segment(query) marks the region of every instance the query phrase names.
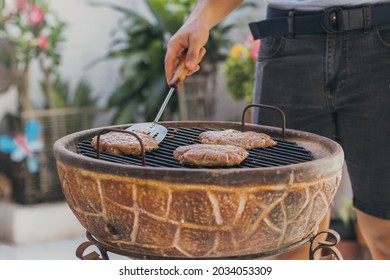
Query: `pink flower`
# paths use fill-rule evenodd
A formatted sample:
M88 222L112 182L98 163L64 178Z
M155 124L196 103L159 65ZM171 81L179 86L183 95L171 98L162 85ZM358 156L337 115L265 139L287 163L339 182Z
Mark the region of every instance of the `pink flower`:
M46 50L48 47L48 36L40 34L38 38L38 43L39 47L43 50Z
M250 51L250 55L253 60L256 61L257 61L259 48L260 48L261 42L260 40L255 40L252 45L252 47Z
M252 36L248 36L247 40L245 41L248 42L250 45L251 43L250 53L250 57L255 61L257 61L258 53L261 43L261 41L259 40L254 40Z
M36 5L32 5L30 10L28 14L29 21L31 26L34 26L44 21L45 17L45 12L37 6Z
M25 135L20 134L16 134L14 138L15 143L23 150L26 155L32 155L33 153L33 152L30 148L28 144L27 137L26 139Z

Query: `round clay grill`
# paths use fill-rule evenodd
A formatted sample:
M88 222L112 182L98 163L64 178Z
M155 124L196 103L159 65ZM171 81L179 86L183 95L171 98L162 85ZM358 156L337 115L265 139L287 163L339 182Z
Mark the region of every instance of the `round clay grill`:
M314 231L326 213L340 182L343 159L343 152L340 146L332 140L313 134L289 129L285 131L285 141L295 143L311 153L312 160L300 163L277 166L250 168L187 168L157 167L123 164L88 157L77 152L77 146L96 135L103 129L116 128L123 129L127 126L119 126L91 129L66 136L55 143L54 150L64 194L70 207L83 226L98 240L126 252L154 256L181 258L217 258L265 253L288 247L306 238ZM168 128L184 128L240 129L242 124L234 122L162 122ZM282 129L257 125L247 125L245 129L266 133L273 137L280 138Z

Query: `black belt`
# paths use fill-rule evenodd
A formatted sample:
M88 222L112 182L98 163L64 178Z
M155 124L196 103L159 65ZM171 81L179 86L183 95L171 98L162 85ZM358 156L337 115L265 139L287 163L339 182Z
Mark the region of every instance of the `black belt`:
M290 11L268 8L266 20L250 23L249 26L254 39L258 39L270 36L291 36L311 34L337 33L354 30L368 30L375 26L390 24L390 4L383 4L381 5L371 5L356 7L334 7L316 12L303 12L291 10Z

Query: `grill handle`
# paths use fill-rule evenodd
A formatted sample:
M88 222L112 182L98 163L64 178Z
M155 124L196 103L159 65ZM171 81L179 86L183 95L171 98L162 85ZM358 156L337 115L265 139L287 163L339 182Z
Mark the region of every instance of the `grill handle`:
M141 147L142 159L142 165L146 167L145 152L144 146L141 139L136 133L129 131L121 129L105 129L101 131L100 131L97 136L97 159L100 159L100 136L103 134L110 132L117 132L130 134L136 137L136 138L139 142Z
M258 104L250 104L244 108L242 115L242 129L241 127L242 132L244 132L245 120L245 116L248 109L252 107L257 107L269 109L279 112L282 118L282 135L283 139L285 138L286 122L286 118L284 113L280 108L268 105Z

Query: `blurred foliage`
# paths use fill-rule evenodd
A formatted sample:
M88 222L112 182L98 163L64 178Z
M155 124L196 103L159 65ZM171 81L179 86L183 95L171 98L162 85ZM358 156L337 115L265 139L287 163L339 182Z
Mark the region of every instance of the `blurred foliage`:
M196 0L143 0L148 10L148 14L144 15L133 9L107 3L95 3L96 6L104 6L120 12L122 16L118 23L111 46L111 50L104 59L121 59L120 74L122 78L122 82L114 91L110 97L108 107L117 109L113 121L115 123L122 123L135 122L140 115L147 121L153 120L169 89L165 80L164 63L167 41L181 26L195 4ZM224 61L231 45L229 34L234 25L222 22L211 30L208 43L206 47L207 51L202 63L202 69L206 71L216 71L218 63ZM173 95L164 115L173 114L178 111L178 101L177 96ZM247 3L242 6L255 5L251 3Z
M345 227L353 226L353 225L356 221L356 211L353 205L352 199L348 198L350 197L343 196L341 199L342 203L342 207L338 210L337 217L342 223Z
M60 75L56 75L54 81L52 82L51 89L53 96L53 104L55 108L81 107L92 107L96 106L97 102L97 98L92 95L93 91L91 85L84 80L80 80L73 90L68 80L62 79ZM42 91L47 94L47 87L42 81L40 85Z
M237 100L244 100L248 103L251 103L253 94L255 78L255 70L258 53L260 46L260 40L254 40L251 36L242 44L238 43L233 46L227 58L223 67L223 71L228 91L233 98Z

